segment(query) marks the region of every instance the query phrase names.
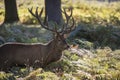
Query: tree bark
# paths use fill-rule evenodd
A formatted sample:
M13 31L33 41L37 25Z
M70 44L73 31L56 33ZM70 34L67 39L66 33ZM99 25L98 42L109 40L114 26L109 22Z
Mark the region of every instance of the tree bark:
M4 23L9 23L18 22L19 20L17 9L16 0L4 0L5 10L5 16Z
M61 6L61 0L45 0L45 19L48 19L48 21L53 21L57 23L58 24L60 24L62 20Z

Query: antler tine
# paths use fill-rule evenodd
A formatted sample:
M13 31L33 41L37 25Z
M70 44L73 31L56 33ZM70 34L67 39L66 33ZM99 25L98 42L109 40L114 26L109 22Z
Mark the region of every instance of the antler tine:
M43 8L41 10L39 14L37 14L41 18L41 16L43 12ZM49 27L48 23L47 18L46 21L45 20L46 24L45 25L47 25L46 27ZM38 12L38 9L36 10L36 14ZM39 21L41 24L42 22L40 22L41 20ZM46 15L46 17L48 16ZM44 25L44 24L43 25Z
M75 22L74 18L72 16L72 24L70 28L66 28L69 29L68 32L68 33L76 29Z
M37 17L37 19L41 26L46 29L51 31L55 31L53 30L47 27L49 27L47 24L47 26L42 23L41 18L43 11L43 7L41 10L39 14L38 13L38 7L37 7L35 12ZM39 19L39 17L40 17L40 18Z
M73 12L72 8L69 8L70 12L71 12L69 17L72 17Z
M74 18L72 16L72 25L68 28L65 29L67 30L64 30L62 34L65 34L70 33L70 32L75 30L76 29L75 22Z
M71 15L68 15L65 8L63 9L64 11L63 12L65 15L67 22L66 22L67 24L72 16L72 12L73 14L72 9L73 8L69 8L70 14Z
M64 7L63 11L64 9L63 13L65 14L66 20L66 24L62 29L62 34L66 34L74 30L76 27L73 26L75 26L75 22L73 17L72 16L73 13L72 8L69 8L70 12L70 15L68 15ZM70 20L71 17L72 21L72 25L69 27L68 28L68 24Z
M35 15L32 10L33 10L33 6L30 10L28 7L28 11L37 19L41 26L42 27L45 29L46 29L50 31L55 32L55 30L48 28L49 26L47 24L47 26L43 24L41 20L41 16L43 12L43 7L41 10L39 15L38 12L38 7L36 8Z
M32 14L32 16L36 17L36 15L32 12L33 8L33 6L30 10L28 7L28 11Z
M64 7L63 10L61 10L64 14L67 21L66 20L66 24L63 25L61 31L58 33L63 33L65 29L65 25L67 25L69 21L70 17L71 16L73 15L68 16L67 12L66 14L66 9Z
M67 21L66 23L68 23L69 16L68 15L66 12L65 8L63 8L63 12Z

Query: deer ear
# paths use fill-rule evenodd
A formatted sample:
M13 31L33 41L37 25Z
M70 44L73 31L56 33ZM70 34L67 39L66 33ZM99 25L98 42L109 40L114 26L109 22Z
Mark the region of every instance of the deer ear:
M79 48L79 45L70 45L70 48L77 49Z
M63 35L65 39L69 36L69 34L65 34Z

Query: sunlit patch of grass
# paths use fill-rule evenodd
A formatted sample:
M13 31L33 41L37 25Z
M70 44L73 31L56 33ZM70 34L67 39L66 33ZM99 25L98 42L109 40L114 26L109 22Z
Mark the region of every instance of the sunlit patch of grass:
M102 6L99 6L99 7L94 5L94 3L92 4L93 3L89 4L84 2L84 4L82 1L82 3L78 1L79 2L73 3L72 3L68 1L64 6L64 3L62 7L73 7L73 15L76 20L76 22L81 22L97 24L106 23L114 24L115 25L119 25L120 21L120 7L118 6L119 2L114 3L110 4L104 4L103 2ZM32 3L29 4L29 7L28 6L26 7L27 4L26 5L22 5L22 7L19 7L18 10L19 16L22 23L31 24L31 23L34 24L32 23L36 24L38 23L35 18L32 17L28 11L28 9L26 8L31 8L33 6L34 8L37 7L38 4L42 4L44 2L40 3L39 3L35 5ZM0 17L0 22L3 21L3 16L4 14L3 9L1 9L0 10L2 10L2 15L0 15L1 19ZM42 7L40 6L39 6L40 8ZM25 2L27 3L29 2ZM97 3L95 4L97 5Z
M51 80L55 79L58 80L59 79L54 73L50 72L46 72L40 68L40 69L35 70L31 72L30 73L29 75L24 78L24 80L37 80L42 79L49 80L47 79Z
M2 9L0 9L0 23L3 22L4 18L4 14L5 16L4 11L3 9Z
M0 80L9 80L7 79L11 80L15 80L14 76L12 76L14 75L10 73L6 74L5 72L0 72Z
M32 16L28 10L28 8L22 8L21 10L21 7L19 11L18 11L20 15L19 14L20 20L21 22L27 24L38 24L38 22L35 18L35 17ZM33 11L35 14L35 11L36 7L33 7ZM42 7L39 7L39 11L40 11ZM32 8L32 7L33 6L29 7ZM44 13L43 14L44 16Z
M118 17L120 13L117 11L117 8L113 8L112 6L110 7L102 7L90 6L89 4L89 6L86 4L87 5L79 4L80 8L75 8L74 11L74 16L78 16L79 14L79 17L80 21L84 22L91 23L97 22L98 23L102 22L107 21L107 23L111 23L111 21L113 25L114 23L117 24L119 24L119 17ZM111 15L115 18L113 19L117 18L118 18L117 21L118 19L118 23L115 22L116 21L113 22L111 18ZM117 13L117 17L116 16Z

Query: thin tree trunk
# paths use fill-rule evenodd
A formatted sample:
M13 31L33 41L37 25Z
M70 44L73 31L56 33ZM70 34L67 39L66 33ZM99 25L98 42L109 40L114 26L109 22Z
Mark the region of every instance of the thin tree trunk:
M4 23L9 23L18 22L19 20L17 9L16 0L4 0L5 10L5 16Z

